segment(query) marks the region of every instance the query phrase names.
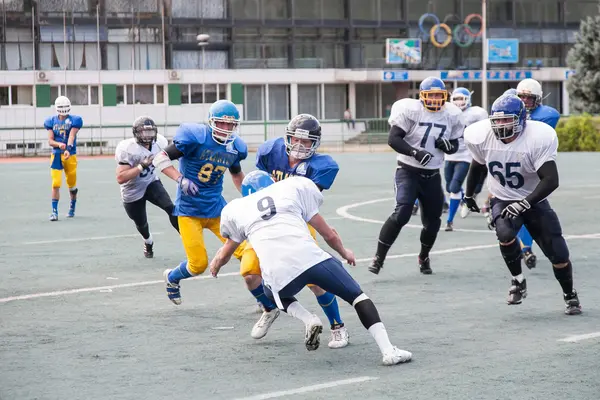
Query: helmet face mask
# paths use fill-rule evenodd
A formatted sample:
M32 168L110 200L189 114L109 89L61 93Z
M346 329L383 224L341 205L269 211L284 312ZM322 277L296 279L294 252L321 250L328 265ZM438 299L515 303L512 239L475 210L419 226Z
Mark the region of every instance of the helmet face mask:
M145 146L150 146L156 141L158 130L156 125L152 118L144 116L138 118L134 121L133 128L133 134L138 144Z
M523 80L518 84L516 89L517 95L524 103L527 110L531 111L541 105L543 94L542 88L540 83L536 80L528 78Z
M286 151L289 156L299 160L303 160L312 157L320 145L321 135L321 127L319 121L313 116L309 114L300 114L291 120L286 129L285 139Z
M526 122L527 114L524 103L517 96L511 95L503 95L496 100L492 106L491 113L489 117L492 130L498 140L503 140L510 139L523 132Z
M467 108L471 106L471 93L468 89L461 87L454 89L451 98L451 102L463 111Z
M423 105L427 110L435 112L440 111L445 104L448 98L448 93L444 83L441 79L434 77L429 77L421 82L419 90L419 99Z
M65 116L69 115L71 108L71 103L69 99L65 96L59 96L55 101L55 105L54 103L56 113L61 116Z
M240 117L238 109L232 102L225 100L219 100L212 104L209 110L208 124L212 131L212 137L218 144L227 145L234 140L233 134L236 133L240 124Z

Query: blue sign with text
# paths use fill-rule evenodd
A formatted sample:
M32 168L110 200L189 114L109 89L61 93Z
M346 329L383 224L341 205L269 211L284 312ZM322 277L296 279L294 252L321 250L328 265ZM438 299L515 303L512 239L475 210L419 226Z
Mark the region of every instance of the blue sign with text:
M383 71L383 81L408 81L409 79L409 75L408 71Z
M493 70L487 72L486 76L488 81L519 81L528 78L532 78L533 74L532 71L510 70L507 71L503 70ZM482 78L482 71L440 71L440 78L444 80L473 81L480 81Z
M519 63L519 39L487 39L487 63Z

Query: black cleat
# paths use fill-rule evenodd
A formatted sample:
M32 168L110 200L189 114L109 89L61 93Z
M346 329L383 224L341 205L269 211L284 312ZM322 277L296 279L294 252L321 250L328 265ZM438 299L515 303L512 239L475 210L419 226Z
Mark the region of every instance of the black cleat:
M370 266L368 268L369 271L375 274L379 274L380 271L383 267L383 259L382 261L379 257L375 256L372 261Z
M453 222L447 222L447 226L446 224L445 231L447 232L449 232L453 231Z
M430 258L428 257L423 260L420 259L422 258L418 258L419 265L420 269L420 272L425 275L429 275L432 274L432 270L430 266Z
M152 244L144 243L144 256L147 258L153 258L153 242Z
M581 314L582 310L578 297L577 293L574 289L571 294L562 294L565 302L565 314L570 315L576 315Z
M523 254L524 259L526 266L530 269L532 269L536 267L537 262L537 258L535 254L530 250L523 252Z
M512 305L516 305L521 304L523 299L527 297L527 290L526 279L523 279L523 282L519 283L515 278L511 282L511 286L509 289L509 294L507 304Z

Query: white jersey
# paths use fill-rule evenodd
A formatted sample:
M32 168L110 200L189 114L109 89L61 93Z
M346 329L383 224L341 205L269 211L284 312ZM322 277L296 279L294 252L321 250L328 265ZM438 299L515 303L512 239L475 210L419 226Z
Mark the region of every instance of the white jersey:
M476 122L483 120L488 118L488 114L483 108L476 106L471 106L464 110L461 115L461 119L462 123L465 128ZM464 139L462 136L459 140L459 148L457 152L453 154L446 154L445 157L446 161L468 162L469 163L471 162L472 158L469 152L464 143Z
M501 200L521 200L531 194L540 181L537 171L545 162L557 160L558 138L554 129L545 123L534 121L527 121L525 128L513 142L506 144L496 138L492 130L490 121L487 119L471 125L465 129L464 137L466 145L476 162L487 166L491 178L487 180L490 193Z
M248 196L236 199L227 204L221 214L221 235L239 243L247 239L254 249L259 259L263 279L272 291L279 306L281 306L277 293L301 274L315 265L332 257L331 255L320 248L310 234L307 223L318 212L323 200L323 196L314 182L305 177L296 176L287 178Z
M396 101L393 105L388 123L392 126L397 126L406 132L404 139L411 147L418 149L424 149L434 156L426 166L421 166L419 162L409 155L398 154L397 160L413 167L433 170L441 168L444 162L444 153L435 147L435 141L439 138L443 137L450 140L457 139L462 136L464 127L460 119L462 111L452 103L447 102L439 112L428 111L419 100L407 98Z
M155 155L163 149L168 146L168 140L163 136L158 133L156 141L153 144L150 150L138 144L134 137L121 141L118 145L115 152L115 158L118 164L129 165L135 168L142 160L151 155ZM148 186L152 182L159 179L158 175L155 172L155 167L151 164L147 169L131 180L120 185L122 202L127 203L137 201L143 197Z

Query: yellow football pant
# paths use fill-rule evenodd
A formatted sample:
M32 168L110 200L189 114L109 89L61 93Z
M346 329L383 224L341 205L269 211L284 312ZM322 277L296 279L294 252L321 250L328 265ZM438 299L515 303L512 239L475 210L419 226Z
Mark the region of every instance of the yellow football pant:
M185 216L178 216L180 234L187 258L188 264L188 270L194 275L202 274L208 266L208 257L205 245L203 234L204 229L209 229L223 244L226 240L220 234L220 217L214 218L201 218ZM236 258L241 259L247 242L242 242L233 254Z
M61 155L61 162L63 167L66 179L67 185L70 189L76 187L77 179L77 159L76 155L71 155L68 159L64 160L64 155ZM63 170L51 168L52 188L60 188L62 184L62 172ZM51 156L51 166L54 162L54 157L57 155L53 154Z

